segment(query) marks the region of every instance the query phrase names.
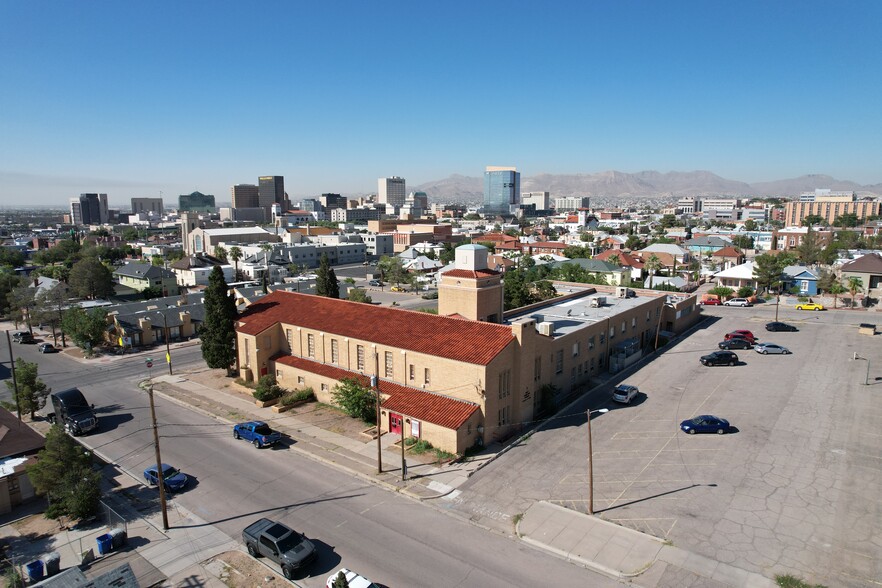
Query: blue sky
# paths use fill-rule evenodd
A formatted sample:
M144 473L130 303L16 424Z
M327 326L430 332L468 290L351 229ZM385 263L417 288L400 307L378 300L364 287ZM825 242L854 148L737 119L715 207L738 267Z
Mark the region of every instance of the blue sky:
M232 183L256 183L259 175L284 175L291 198L325 192L374 192L378 176L400 175L412 186L454 174L481 176L485 165L517 165L522 174L708 170L730 179L759 182L819 173L866 184L882 182L882 2L746 1L416 2L383 1L152 2L7 0L0 2L0 205L64 203L81 192L107 192L112 206L126 205L130 197L164 195L168 204L196 189L227 202Z

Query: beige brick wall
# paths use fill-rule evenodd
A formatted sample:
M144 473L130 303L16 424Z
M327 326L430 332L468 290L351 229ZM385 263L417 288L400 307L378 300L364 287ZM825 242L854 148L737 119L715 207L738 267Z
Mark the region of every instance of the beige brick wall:
M457 314L473 320L501 322L503 309L503 289L500 276L476 279L443 276L439 288L439 315L446 316Z

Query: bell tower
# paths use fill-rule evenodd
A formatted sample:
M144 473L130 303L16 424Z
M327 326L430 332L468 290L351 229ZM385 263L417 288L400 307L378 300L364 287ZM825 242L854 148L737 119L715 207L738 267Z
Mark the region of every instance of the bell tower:
M503 289L500 272L488 267L489 250L482 245L470 244L455 248L455 268L443 274L439 288L439 315L456 315L473 320L496 323L501 323L503 319Z

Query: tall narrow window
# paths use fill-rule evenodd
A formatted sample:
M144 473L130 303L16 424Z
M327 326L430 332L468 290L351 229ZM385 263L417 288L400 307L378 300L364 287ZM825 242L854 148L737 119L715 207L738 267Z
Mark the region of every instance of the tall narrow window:
M426 385L430 384L430 369L428 368L424 368L424 384Z
M293 349L293 330L291 329L286 329L286 338L288 346L289 352Z
M541 357L536 357L534 363L534 381L538 382L541 378Z
M357 345L357 369L363 372L365 369L365 360L364 347L361 345Z
M558 350L556 357L556 374L561 374L563 371L563 350Z
M412 363L409 366L409 379L412 383L415 379L415 367Z
M385 351L385 377L389 378L393 378L393 353L389 351Z
M308 334L307 338L308 346L308 356L314 359L315 355L315 339L313 334Z
M333 364L339 364L339 356L338 341L335 339L331 339L331 360Z

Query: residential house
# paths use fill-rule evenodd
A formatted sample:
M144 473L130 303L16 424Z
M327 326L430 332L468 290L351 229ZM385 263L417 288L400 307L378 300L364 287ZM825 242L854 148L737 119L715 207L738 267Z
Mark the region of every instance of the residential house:
M849 278L857 278L861 280L862 287L860 293L866 296L876 298L882 297L882 255L873 251L844 264L840 267L840 274L842 283L847 287L849 282Z
M26 472L26 466L36 463L35 455L44 448L45 442L43 437L5 408L0 408L0 514L10 513L14 507L32 500L36 497L36 492Z
M174 272L159 266L140 262L129 262L112 273L119 284L140 292L150 288L158 288L164 296L174 295L178 293L178 287L177 276Z
M743 252L736 247L730 245L714 252L709 257L711 262L721 269L727 269L739 265L745 261L745 256Z
M631 281L638 281L642 278L644 265L643 261L626 250L608 249L594 256L595 259L607 262L627 268L630 272L630 277Z
M718 286L722 286L731 288L736 291L740 288L744 286L750 287L756 292L758 288L758 283L754 277L753 272L754 265L752 261L749 261L716 273L714 276Z
M595 258L588 259L584 258L577 258L564 261L557 261L550 264L550 267L557 269L569 264L581 267L582 269L605 279L606 284L618 286L629 286L631 283L631 272L629 268Z
M687 249L696 257L700 255L705 258L710 257L716 252L732 245L732 241L716 236L700 236L688 240L683 243L683 247Z
M778 229L773 232L773 239L776 245L775 249L786 251L798 248L806 237L810 229L809 227L787 227ZM811 229L819 246L824 247L828 245L833 241L834 235L832 231Z
M784 290L789 290L795 287L799 289L799 295L804 296L813 296L819 294L818 285L819 275L813 270L805 266L799 265L792 265L784 268L783 272L784 276L784 280L782 285Z

